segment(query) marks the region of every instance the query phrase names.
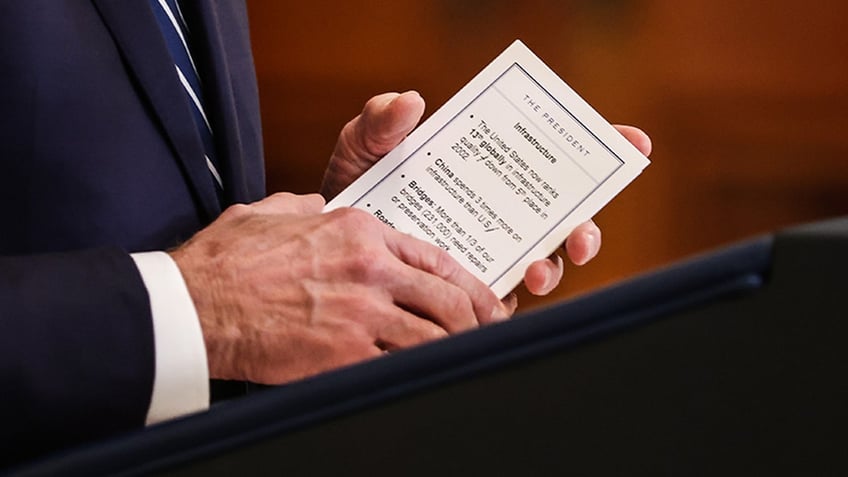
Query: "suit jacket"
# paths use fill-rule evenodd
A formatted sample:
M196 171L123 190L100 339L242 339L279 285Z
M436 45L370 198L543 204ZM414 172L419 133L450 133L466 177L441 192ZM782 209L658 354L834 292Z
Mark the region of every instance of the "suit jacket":
M154 374L154 349L149 302L144 286L127 252L164 249L177 245L215 218L227 203L253 201L265 196L258 97L244 3L232 0L184 2L194 55L201 77L225 187L222 205L203 159L202 144L165 43L147 0L31 0L0 2L0 231L0 445L7 460L19 460L40 452L142 425L148 408Z

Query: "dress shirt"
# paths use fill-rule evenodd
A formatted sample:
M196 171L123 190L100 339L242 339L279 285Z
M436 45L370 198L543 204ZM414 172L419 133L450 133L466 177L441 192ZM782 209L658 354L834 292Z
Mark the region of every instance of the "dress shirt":
M153 320L155 351L155 376L151 401L146 420L147 425L207 409L209 405L209 377L205 346L198 316L180 271L171 257L166 252L145 252L131 255L141 275L149 295Z

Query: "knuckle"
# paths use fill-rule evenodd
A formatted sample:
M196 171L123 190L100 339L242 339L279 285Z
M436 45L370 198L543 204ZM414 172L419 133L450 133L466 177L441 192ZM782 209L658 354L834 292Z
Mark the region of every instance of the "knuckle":
M425 256L425 260L429 262L426 264L430 267L433 273L449 281L460 271L457 263L447 252L440 248L433 246Z
M376 218L369 213L360 209L349 207L332 210L328 215L336 234L345 235L349 243L377 243L383 241L374 239L383 234L383 224Z
M386 275L388 266L385 260L367 248L361 247L357 251L349 256L346 266L346 272L357 281L367 284L381 282Z
M352 207L343 207L331 211L328 215L332 221L340 227L342 231L356 231L359 226L367 222L366 216L367 218L371 215L359 209Z
M341 130L338 141L336 150L336 154L341 153L342 158L343 156L351 157L356 154L357 149L355 145L356 136L359 134L360 122L362 119L362 113L346 123Z
M244 217L250 214L251 210L250 206L244 204L239 203L230 206L221 214L223 218L233 219L240 218Z
M288 192L277 192L268 197L275 200L291 200L297 197L296 196L296 195L292 193Z
M322 208L326 204L326 200L321 194L315 193L311 193L304 196L303 195L303 199L311 206L315 208Z
M328 231L337 237L339 245L343 248L343 259L341 263L341 271L348 277L357 282L369 284L380 282L386 278L393 265L392 256L386 248L382 236L382 224L369 213L356 208L341 208L329 212Z
M361 114L360 114L350 120L343 126L342 131L341 137L348 137L353 134L356 130L358 124L361 119ZM366 105L367 108L367 102Z
M316 193L301 195L288 192L279 192L270 197L274 203L278 205L281 212L306 213L318 212L325 205L325 201L322 195Z
M423 335L423 337L425 342L434 341L444 338L448 337L449 333L444 329L438 326L428 326Z

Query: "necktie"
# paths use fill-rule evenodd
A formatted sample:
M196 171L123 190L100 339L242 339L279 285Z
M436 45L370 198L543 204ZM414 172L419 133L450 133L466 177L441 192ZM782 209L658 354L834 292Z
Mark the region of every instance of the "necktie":
M149 0L175 65L177 76L190 100L191 107L195 122L204 146L206 164L216 183L220 194L223 188L223 183L216 163L216 159L212 128L203 106L202 88L196 66L191 55L188 45L189 30L179 7L177 0Z

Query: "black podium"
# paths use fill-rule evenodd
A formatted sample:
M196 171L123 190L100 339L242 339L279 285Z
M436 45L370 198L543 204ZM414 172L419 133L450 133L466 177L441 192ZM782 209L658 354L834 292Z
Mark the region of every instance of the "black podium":
M427 475L848 475L848 305L848 222L845 218L780 232L697 257L552 307L517 317L512 320L342 370L214 406L208 412L46 458L13 471L21 475Z

